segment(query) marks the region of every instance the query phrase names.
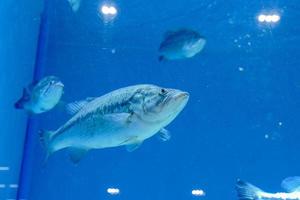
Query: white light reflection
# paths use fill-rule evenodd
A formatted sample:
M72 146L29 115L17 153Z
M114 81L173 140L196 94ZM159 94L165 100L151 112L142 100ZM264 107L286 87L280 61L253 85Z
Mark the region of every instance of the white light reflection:
M258 20L261 22L264 22L266 18L266 16L262 14L258 16Z
M196 189L192 190L192 195L197 196L205 196L205 192L203 190L199 189Z
M112 23L116 17L118 13L118 11L117 7L113 4L106 3L104 4L99 5L98 12L99 12L99 16L103 21L106 24Z
M0 171L9 171L11 169L7 166L0 166Z
M107 189L107 193L109 193L111 195L118 195L120 192L121 191L117 188L109 188Z
M18 188L18 184L9 184L9 187L12 188Z
M271 15L267 15L265 19L265 21L269 23L272 22L272 16Z
M280 16L276 14L270 15L260 14L258 17L258 21L261 22L271 23L275 23L279 21L280 20Z
M280 16L278 15L272 15L272 21L274 22L278 22L280 20Z
M101 10L102 14L105 15L116 15L117 14L117 10L116 7L107 5L102 5Z
M241 73L242 72L244 71L244 67L238 67L238 69Z

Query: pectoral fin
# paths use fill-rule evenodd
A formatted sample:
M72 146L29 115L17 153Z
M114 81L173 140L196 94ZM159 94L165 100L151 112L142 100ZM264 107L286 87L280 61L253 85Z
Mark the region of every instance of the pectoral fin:
M170 132L166 129L164 128L162 128L157 135L159 139L163 141L167 141L170 140L171 136Z
M281 184L282 188L283 188L289 192L300 192L300 177L298 176L294 176L296 177L289 177L283 180Z
M69 150L69 154L71 161L75 164L79 163L81 159L85 156L88 151L88 149L80 148L70 148Z
M128 145L126 145L126 149L128 152L132 152L136 150L137 149L142 145L143 141L141 141Z
M130 113L117 113L113 114L107 114L103 116L103 120L109 123L121 125L126 125L130 123L131 123L132 119L132 114Z

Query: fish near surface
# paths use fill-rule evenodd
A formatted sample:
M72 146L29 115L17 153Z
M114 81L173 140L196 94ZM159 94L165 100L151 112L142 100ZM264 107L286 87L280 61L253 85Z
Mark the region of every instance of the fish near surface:
M69 105L69 109L77 113L67 122L56 131L42 132L41 138L47 150L49 155L62 149L68 148L72 162L77 163L90 149L99 149L122 146L126 146L128 151L132 151L138 148L144 141L159 132L158 136L164 141L170 139L170 134L164 127L168 125L182 110L185 106L189 97L188 93L179 90L159 87L159 86L144 84L146 85L135 85L119 89L97 98L90 98L84 101L80 101Z
M204 47L206 42L205 38L201 36L198 32L192 30L186 29L179 29L181 30L173 31L169 31L165 33L164 39L160 45L159 50L159 61L168 60L174 60L190 58L194 56L200 52Z
M23 95L14 105L16 109L23 109L31 113L38 114L49 111L50 110L56 106L59 102L61 98L63 93L64 87L63 83L56 77L54 76L47 76L35 84L33 84L23 89Z
M282 188L286 190L288 192L282 192L272 193L266 192L249 183L239 180L237 181L236 188L239 200L300 200L300 177L294 176L296 177L289 177L283 180L281 184Z

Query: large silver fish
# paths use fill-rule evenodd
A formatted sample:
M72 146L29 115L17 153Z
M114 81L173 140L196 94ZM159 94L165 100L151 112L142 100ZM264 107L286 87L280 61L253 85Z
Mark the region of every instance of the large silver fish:
M24 88L22 97L15 103L15 108L18 109L24 109L29 112L37 114L45 112L50 110L56 106L59 102L61 98L63 93L64 87L63 83L56 77L54 76L47 76L35 84L30 85L28 88Z
M69 148L71 160L76 163L91 149L99 149L112 147L125 146L129 152L138 148L145 140L158 133L162 140L168 140L170 137L169 133L164 127L168 125L181 111L185 106L189 98L189 94L180 90L165 88L153 85L136 85L119 89L97 98L89 98L84 101L80 101L69 105L69 110L77 112L68 122L55 131L43 132L41 136L49 155L62 149Z
M194 56L200 52L204 47L206 40L200 34L195 31L187 29L179 29L181 30L173 31L169 31L165 33L164 39L160 45L159 50L159 61L168 60L174 60L181 59L190 58Z
M288 192L282 192L272 193L266 192L249 183L239 180L237 182L236 187L238 195L239 200L300 200L300 177L289 177L285 179L284 179L281 184L282 188L286 190Z

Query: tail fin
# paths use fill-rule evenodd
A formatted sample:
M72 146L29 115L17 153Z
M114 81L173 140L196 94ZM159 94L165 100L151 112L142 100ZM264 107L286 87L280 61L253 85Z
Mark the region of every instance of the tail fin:
M258 199L259 196L258 195L260 192L264 192L262 190L251 184L238 179L236 185L236 189L238 197L239 200L254 200Z
M17 109L22 109L24 108L24 104L30 100L30 95L27 89L25 88L24 87L22 96L16 103L15 101L14 107Z
M46 162L49 156L53 153L52 149L50 145L52 137L53 136L55 132L53 131L47 131L41 130L39 131L40 139L40 140L42 144L46 150L47 151L47 155L45 161Z
M23 109L24 107L23 101L22 100L18 100L14 105L15 108L18 109Z

